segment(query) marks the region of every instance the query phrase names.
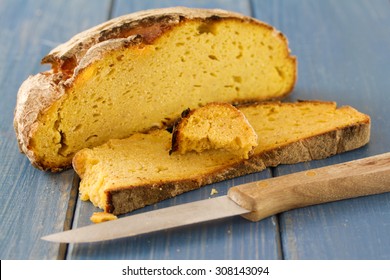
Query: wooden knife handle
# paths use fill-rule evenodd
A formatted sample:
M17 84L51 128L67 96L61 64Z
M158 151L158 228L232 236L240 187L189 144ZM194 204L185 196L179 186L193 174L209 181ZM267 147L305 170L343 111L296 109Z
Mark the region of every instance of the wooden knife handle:
M345 199L368 195L390 192L390 153L386 153L380 155L324 167L291 174L236 186L229 189L228 196L241 207L253 211L242 216L252 221L257 221L272 215L289 210L306 206Z

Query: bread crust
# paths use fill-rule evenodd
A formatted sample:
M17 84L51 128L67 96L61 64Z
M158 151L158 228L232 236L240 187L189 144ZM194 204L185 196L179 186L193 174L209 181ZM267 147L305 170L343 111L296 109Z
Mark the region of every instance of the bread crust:
M54 74L52 71L48 71L29 77L20 87L17 97L16 106L14 112L14 128L18 142L19 150L27 156L35 167L43 170L47 169L36 156L31 147L31 139L38 125L38 119L49 107L63 95L63 89L59 86L57 82L62 77L58 74Z
M169 154L171 154L179 149L179 144L181 140L181 136L179 126L181 126L182 123L184 119L189 118L193 113L194 112L189 109L191 108L188 108L181 113L181 117L177 120L173 126L172 135L172 139L171 148L169 152Z
M49 163L45 163L43 159L39 159L31 144L33 135L40 121L41 116L58 100L67 93L67 88L70 88L80 73L89 65L103 56L108 52L114 50L151 42L168 30L184 21L197 19L205 21L216 21L222 18L229 18L261 25L269 29L288 44L287 38L281 33L266 23L236 13L220 10L195 9L180 7L142 11L116 18L78 34L65 43L58 46L42 59L42 63L48 63L52 64L52 70L29 77L21 86L18 92L14 118L14 125L20 151L26 155L34 166L42 170L60 171L71 166L53 166ZM295 75L294 82L282 98L294 89L296 77ZM295 62L296 58L287 53L287 57Z
M230 166L226 166L215 172L195 178L164 182L157 182L133 187L125 186L104 191L107 197L107 203L104 211L117 215L129 212L134 210L175 196L182 193L199 188L205 185L210 184L248 174L261 171L268 167L275 167L281 164L291 164L330 157L330 156L358 148L368 143L370 138L370 117L366 115L366 119L356 124L340 128L307 138L256 154L246 160L242 160Z
M185 20L201 19L202 20L217 20L221 18L233 18L262 25L274 31L276 36L281 36L287 41L284 35L271 26L261 21L232 12L219 9L200 9L181 7L171 7L173 8L156 9L141 11L119 17L113 19L91 28L74 36L67 42L58 46L42 59L42 63L51 63L55 72L60 70L67 73L72 73L74 69L78 64L86 53L92 46L108 40L123 38L139 34L148 42L152 41L167 30Z

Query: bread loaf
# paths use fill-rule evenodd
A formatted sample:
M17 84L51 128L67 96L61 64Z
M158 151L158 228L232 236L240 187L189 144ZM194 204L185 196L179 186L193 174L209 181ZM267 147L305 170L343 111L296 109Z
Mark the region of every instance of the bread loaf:
M238 107L258 134L258 145L249 159L243 159L221 150L206 150L201 153L189 152L185 154L175 153L169 154L172 136L168 131L162 129L146 134L135 134L126 139L109 141L105 144L91 149L83 149L76 154L73 160L74 169L81 178L80 187L81 199L90 201L107 212L122 214L133 210L215 182L242 175L260 171L268 167L325 158L338 153L358 148L368 143L370 135L370 117L348 106L337 108L334 102L305 101L296 103L266 103Z
M20 149L29 158L33 165L41 169L56 171L69 167L74 154L82 148L100 145L112 138L125 138L136 132L145 132L154 127L162 128L174 121L185 107L195 108L213 101L239 104L248 102L282 98L292 90L296 79L296 60L290 53L286 38L271 26L252 18L226 11L183 8L170 8L139 12L114 19L79 34L51 51L41 62L53 65L51 70L28 78L19 89L15 114L14 125Z
M257 135L253 128L248 121L243 113L230 104L224 103L210 103L203 107L192 110L185 110L182 114L181 118L173 129L172 144L172 148L170 152L177 152L184 154L190 151L195 151L199 153L211 149L222 149L242 158L248 158L258 144Z

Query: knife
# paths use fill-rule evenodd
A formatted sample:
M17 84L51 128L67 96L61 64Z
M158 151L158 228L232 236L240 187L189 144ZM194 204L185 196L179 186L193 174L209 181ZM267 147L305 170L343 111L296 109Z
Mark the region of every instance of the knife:
M230 188L225 196L193 202L121 218L117 220L87 226L49 235L42 237L43 240L54 242L69 243L96 242L128 237L177 227L239 215L254 222L282 212L297 208L334 201L368 195L390 192L390 152L378 155L348 162L295 173L240 185Z

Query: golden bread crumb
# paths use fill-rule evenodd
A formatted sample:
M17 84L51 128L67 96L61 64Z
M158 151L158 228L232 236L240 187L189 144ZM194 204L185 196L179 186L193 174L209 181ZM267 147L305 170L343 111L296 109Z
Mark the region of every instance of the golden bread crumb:
M110 213L104 212L94 212L90 219L93 223L99 223L114 220L118 219L119 218L115 215Z
M218 193L218 191L214 188L212 188L210 194L211 195L219 194Z

